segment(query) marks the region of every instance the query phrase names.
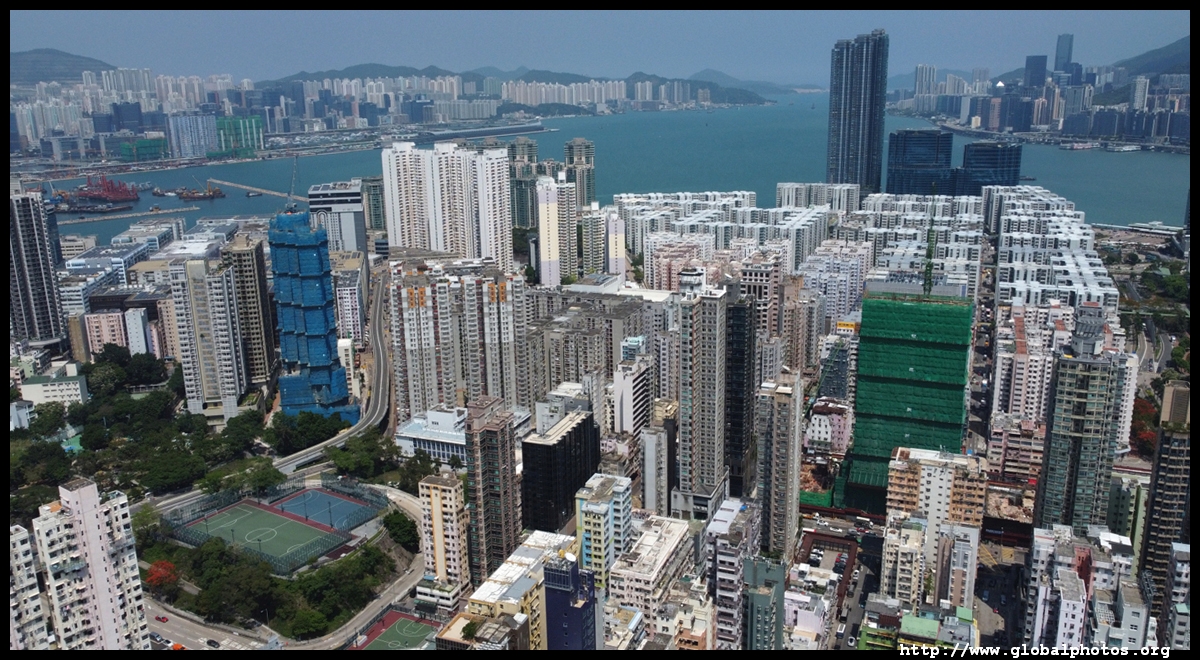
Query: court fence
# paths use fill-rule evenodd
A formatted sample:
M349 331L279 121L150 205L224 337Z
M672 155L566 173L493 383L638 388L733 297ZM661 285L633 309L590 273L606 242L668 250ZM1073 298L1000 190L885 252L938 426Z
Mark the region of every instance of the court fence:
M349 531L370 520L388 507L389 503L385 496L372 489L361 484L355 480L324 473L321 476L322 488L357 499L367 504L368 508L359 508L340 520L336 521L335 527L341 531Z
M263 499L265 503L272 504L288 496L305 488L305 476L294 476L282 483L268 488L264 493Z
M388 607L384 608L378 615L352 633L348 638L337 650L348 650L355 646L359 638L365 635L382 620L392 613L398 613L416 617L420 622L439 630L449 622L452 617L415 610L414 608L396 603L391 603Z
M162 519L172 537L186 544L199 547L215 536L200 527L188 527L195 521L245 499L245 493L238 491L227 491L208 496L196 502L168 512ZM269 554L247 545L239 545L240 550L269 564L276 575L287 576L314 558L318 557L350 541L352 536L340 528L320 535L299 547L279 556ZM360 513L368 512L360 509Z

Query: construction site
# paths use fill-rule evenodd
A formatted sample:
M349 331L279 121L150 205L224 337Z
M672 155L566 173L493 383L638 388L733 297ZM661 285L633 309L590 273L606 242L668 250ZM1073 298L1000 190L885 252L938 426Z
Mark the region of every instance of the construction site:
M931 295L872 293L863 298L853 445L837 477L832 500L834 506L883 514L888 477L888 465L893 449L898 446L959 452L966 424L969 368L974 310L972 299Z

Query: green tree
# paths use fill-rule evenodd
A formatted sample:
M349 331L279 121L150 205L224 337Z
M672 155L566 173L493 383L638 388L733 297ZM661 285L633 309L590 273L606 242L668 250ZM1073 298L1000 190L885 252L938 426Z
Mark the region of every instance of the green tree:
M469 641L474 639L477 633L479 626L477 622L472 620L465 624L462 629L462 635L463 639Z
M152 503L147 502L131 516L131 525L138 547L142 548L154 544L161 538L162 530L162 523L160 513Z
M131 385L149 385L163 382L167 378L164 364L151 353L139 353L130 358L125 368Z
M305 608L296 612L292 620L292 633L298 639L303 639L318 636L324 633L328 626L328 621L325 615L318 611L309 608Z
M107 430L100 423L95 424L89 424L85 426L82 432L80 440L81 447L87 450L94 451L98 451L107 447L109 443L109 438Z
M33 483L51 486L56 486L64 482L71 476L71 461L63 448L58 443L49 441L34 441L19 458L20 470L25 483Z
M1135 251L1131 251L1125 255L1125 262L1132 266L1139 264L1141 262L1141 258L1139 254Z
M205 464L202 458L182 450L155 452L140 465L142 474L138 481L144 488L155 493L164 493L191 485L205 474Z
M463 469L464 465L461 459L456 455L454 455L449 458L448 464L451 469L457 472Z
M261 494L271 487L276 486L286 481L287 477L281 471L274 467L270 459L263 457L252 459L250 465L244 472L244 483L246 488L256 494Z
M34 408L35 418L30 422L29 429L34 437L45 439L51 437L64 427L66 420L66 407L62 402L52 401L38 404Z
M412 553L420 552L420 536L414 521L404 514L398 511L391 511L383 519L384 526L392 540Z
M178 397L182 399L186 396L185 385L182 370L178 365L174 367L168 381L168 389L174 393Z
M110 343L103 346L100 352L95 355L93 360L95 364L113 364L124 369L130 364L131 356L129 349L125 347Z
M106 398L110 396L127 383L127 375L123 368L111 362L96 363L87 378L88 391L98 398Z

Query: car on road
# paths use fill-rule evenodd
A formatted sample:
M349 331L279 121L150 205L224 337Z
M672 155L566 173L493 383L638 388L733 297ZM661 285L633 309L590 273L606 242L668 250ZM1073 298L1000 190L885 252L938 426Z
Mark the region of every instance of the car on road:
M205 640L205 644L211 648L217 649L220 648L220 643L215 640L211 639Z
M846 645L851 648L855 648L856 644L856 638L852 636L847 639Z
M156 632L150 632L149 636L151 640L160 644L168 645L168 643L164 637L160 634Z
M155 616L155 620L159 622L163 622L164 623L169 621L169 619L167 616L157 615L159 616Z

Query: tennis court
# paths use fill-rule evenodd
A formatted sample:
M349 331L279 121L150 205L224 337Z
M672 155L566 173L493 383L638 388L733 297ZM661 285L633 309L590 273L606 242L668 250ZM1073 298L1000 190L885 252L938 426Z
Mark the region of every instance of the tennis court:
M188 527L206 532L210 536L221 538L238 546L251 548L275 557L282 557L293 550L297 550L319 538L330 537L330 548L340 544L340 538L336 535L248 502L244 501L215 514L191 523Z
M361 650L386 650L419 649L423 647L425 639L437 629L403 614L393 612L388 614L367 632L367 637L372 640Z
M353 501L344 496L337 495L324 490L309 489L276 503L276 507L285 512L301 518L337 529L346 529L352 515L357 512L371 509L366 504Z

